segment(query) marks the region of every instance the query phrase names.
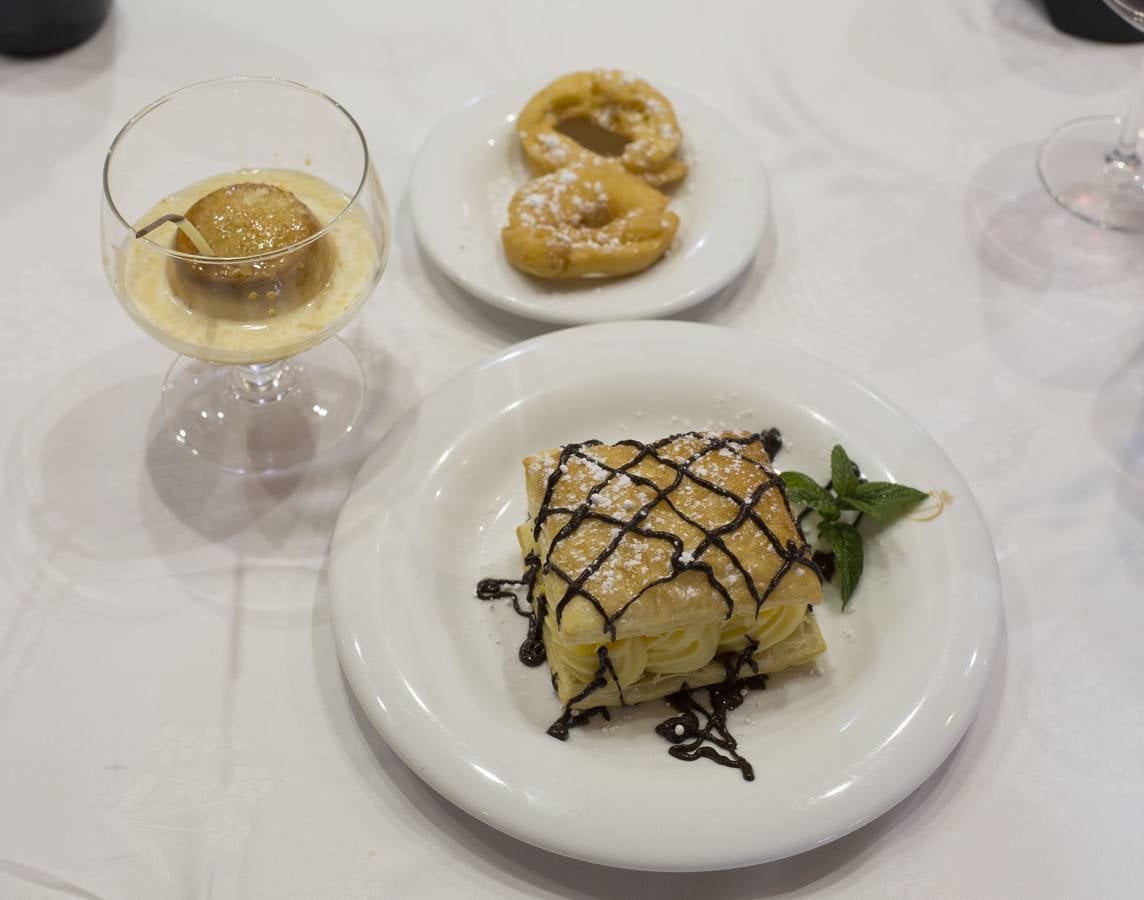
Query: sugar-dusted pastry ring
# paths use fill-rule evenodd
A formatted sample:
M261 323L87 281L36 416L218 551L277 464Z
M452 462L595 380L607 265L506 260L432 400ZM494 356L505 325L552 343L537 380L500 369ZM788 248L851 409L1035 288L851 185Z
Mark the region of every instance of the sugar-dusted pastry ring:
M530 181L513 196L509 206L509 223L502 231L503 248L510 263L519 270L542 278L563 279L590 276L616 276L641 272L659 259L670 245L680 222L677 215L667 210L668 197L614 164L573 165Z
M605 159L555 129L562 121L582 117L603 128L620 135L628 140L618 161L623 168L657 187L679 181L687 173L687 164L674 156L681 142L681 130L670 102L647 82L616 70L594 70L569 74L554 81L533 97L519 115L517 126L524 153L533 173L544 174L574 163L598 163Z

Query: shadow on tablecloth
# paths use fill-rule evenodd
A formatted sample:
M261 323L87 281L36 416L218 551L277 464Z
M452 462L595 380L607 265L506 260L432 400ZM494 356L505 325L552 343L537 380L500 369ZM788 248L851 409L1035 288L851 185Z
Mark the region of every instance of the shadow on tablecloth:
M1018 374L1044 384L1071 389L1094 389L1103 383L1125 364L1144 342L1144 302L1141 288L1144 272L1139 236L1101 230L1073 217L1054 202L1039 183L1034 166L1038 144L1032 141L1004 148L986 159L972 175L965 196L965 234L980 264L981 313L989 343L998 361Z

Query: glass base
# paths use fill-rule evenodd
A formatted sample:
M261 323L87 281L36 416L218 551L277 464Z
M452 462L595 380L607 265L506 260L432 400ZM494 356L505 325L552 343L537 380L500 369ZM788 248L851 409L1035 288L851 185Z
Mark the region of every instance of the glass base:
M1133 232L1144 232L1144 165L1137 154L1124 155L1117 150L1122 122L1119 117L1091 117L1067 123L1052 133L1042 146L1038 158L1038 171L1045 188L1058 203L1076 216L1103 228Z
M194 455L226 470L239 473L263 473L284 471L314 459L331 450L351 433L364 405L365 386L362 368L352 349L336 337L303 354L280 362L254 366L222 366L179 356L168 371L163 387L163 409L176 440Z

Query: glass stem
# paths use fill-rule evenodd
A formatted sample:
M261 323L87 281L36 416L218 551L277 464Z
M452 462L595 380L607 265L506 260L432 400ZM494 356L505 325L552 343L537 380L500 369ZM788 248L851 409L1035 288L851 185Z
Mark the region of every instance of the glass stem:
M1144 61L1137 75L1129 107L1122 121L1122 125L1116 149L1111 154L1115 161L1135 166L1141 162L1138 152L1139 134L1144 117Z
M289 389L286 361L280 360L271 363L231 366L231 384L236 396L240 399L259 404L277 401L285 396Z

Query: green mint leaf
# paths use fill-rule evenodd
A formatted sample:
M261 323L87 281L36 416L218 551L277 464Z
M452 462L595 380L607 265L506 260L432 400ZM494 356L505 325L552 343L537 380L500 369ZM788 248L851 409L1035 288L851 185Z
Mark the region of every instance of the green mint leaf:
M810 505L811 501L820 501L828 498L826 491L811 477L802 473L794 471L788 471L781 474L786 490L788 498L791 502L803 505Z
M845 610L857 586L863 572L864 560L863 541L861 535L854 526L844 523L823 523L818 530L818 536L829 544L836 558L836 573L842 597L842 608Z
M853 508L868 514L877 521L885 521L926 499L929 495L924 492L908 486L886 482L866 482L856 486L846 500Z
M834 490L839 497L848 497L858 485L858 477L853 463L844 449L841 445L834 445L831 455L831 479Z
M806 506L816 510L825 518L831 520L836 520L840 512L834 498L821 486L810 477L802 473L791 471L780 474L785 484L788 499L791 503Z
M850 497L843 501L839 500L844 509L854 510L868 515L881 522L886 520L889 516L889 511L883 509L876 505L854 497Z

